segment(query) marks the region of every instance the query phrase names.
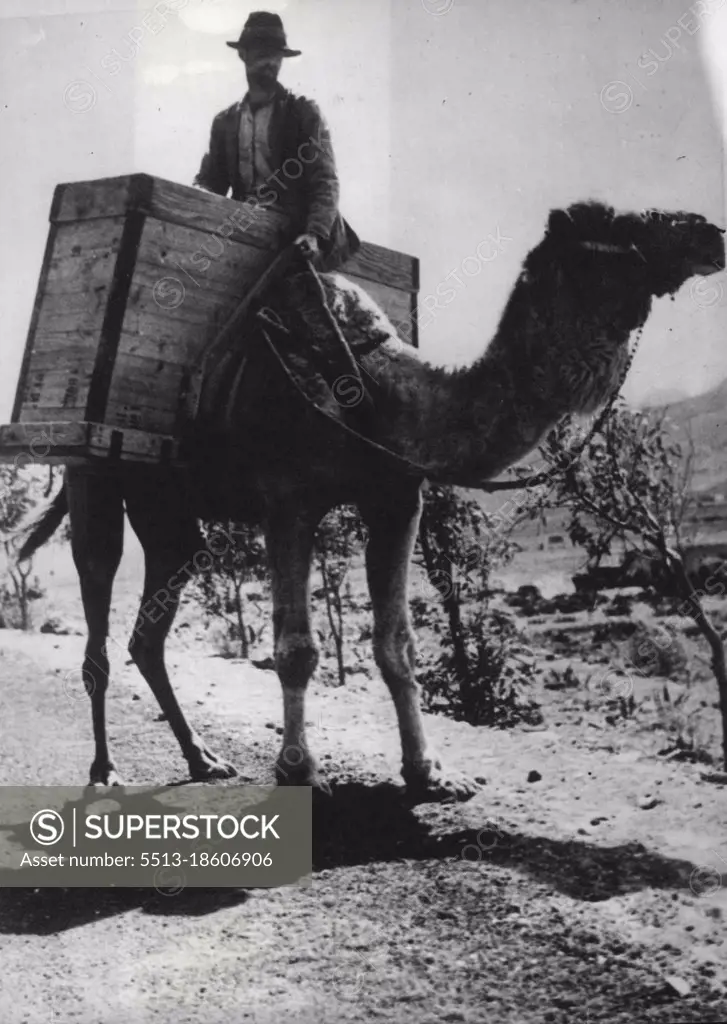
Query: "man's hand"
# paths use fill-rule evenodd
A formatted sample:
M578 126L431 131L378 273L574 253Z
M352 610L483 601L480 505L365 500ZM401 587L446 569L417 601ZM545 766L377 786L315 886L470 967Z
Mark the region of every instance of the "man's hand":
M311 233L307 233L299 236L295 239L294 243L298 248L303 256L313 260L320 252L319 242L317 236Z

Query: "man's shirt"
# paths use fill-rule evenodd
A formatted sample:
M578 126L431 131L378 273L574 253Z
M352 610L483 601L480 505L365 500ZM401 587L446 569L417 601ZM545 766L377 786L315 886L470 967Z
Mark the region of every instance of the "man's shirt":
M247 95L219 113L213 120L208 149L202 159L194 185L226 197L231 190L233 200L243 201L254 195L262 205L278 205L290 218L294 232L315 234L326 243L321 268L325 270L340 266L361 245L355 233L343 220L338 212L339 184L328 127L317 105L312 100L292 94L277 82L273 103L269 107L243 111Z
M273 110L273 99L252 111L247 94L241 105L238 142L240 176L246 193L251 194L272 177L275 171L273 166L269 142L270 121Z

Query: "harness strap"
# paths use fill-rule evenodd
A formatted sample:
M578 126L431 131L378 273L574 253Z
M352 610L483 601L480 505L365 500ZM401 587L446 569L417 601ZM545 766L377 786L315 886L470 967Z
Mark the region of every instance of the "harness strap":
M508 480L497 480L477 478L463 478L461 474L454 476L435 471L393 451L364 435L316 404L310 397L285 362L268 332L290 335L285 327L270 316L267 310L260 310L257 315L265 342L290 383L309 407L349 436L375 452L389 462L397 472L426 479L437 484L459 486L491 492L519 489L524 486L533 487L554 482L562 466L558 465L527 478ZM571 467L581 458L592 439L601 428L611 410L635 355L635 346L625 364L621 380L584 439L575 449L567 453L568 459L567 465ZM568 414L560 423L566 422L572 417Z

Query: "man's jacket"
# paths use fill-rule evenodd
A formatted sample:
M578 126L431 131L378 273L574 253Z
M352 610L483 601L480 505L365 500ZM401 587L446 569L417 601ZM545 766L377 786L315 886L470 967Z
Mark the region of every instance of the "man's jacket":
M306 97L296 96L278 83L270 121L268 141L275 174L256 191L262 205L280 207L291 217L293 231L297 233L313 233L319 237L322 252L321 269L332 270L345 262L360 246L359 238L338 213L339 185L329 130L317 105ZM247 198L239 171L239 131L242 100L217 115L213 120L208 151L204 156L194 184L218 194L240 200Z

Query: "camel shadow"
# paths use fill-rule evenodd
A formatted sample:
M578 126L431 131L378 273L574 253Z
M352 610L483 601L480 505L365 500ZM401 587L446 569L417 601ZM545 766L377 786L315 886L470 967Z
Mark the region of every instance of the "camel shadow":
M401 789L391 784L369 785L359 782L347 782L334 787L331 797L314 801L313 838L313 885L317 872L374 863L393 863L409 860L479 860L485 884L488 864L511 868L572 898L592 903L646 888L673 890L688 888L691 875L699 868L690 862L662 856L634 842L606 848L584 841L558 840L494 828L483 807L481 823L474 827L436 832L416 815ZM80 888L58 889L0 888L0 934L54 934L135 909L154 916L203 916L247 901L248 889L190 888L174 893L144 888Z
M481 823L477 826L438 833L413 813L400 788L392 785L369 786L351 782L334 789L332 798L318 807L314 823L313 872L332 868L402 860L441 860L464 859L506 866L547 884L570 897L593 902L651 887L666 890L688 889L692 875L699 867L688 861L663 856L635 842L605 847L583 840L560 840L508 830L494 824L483 806Z
M0 934L53 934L132 910L137 910L157 916L177 915L200 916L243 902L247 899L247 891L241 888L191 887L180 888L159 886L155 887L16 887L10 883L16 871L0 868ZM88 810L89 806L106 801L123 810L129 806L137 813L158 814L161 810L182 815L190 810L190 804L169 802L162 805L156 802L155 797L174 791L182 792L190 782L184 781L152 787L140 793L133 787L116 787L104 792L89 786L63 801L62 809L67 814L74 808L81 812ZM21 849L26 849L28 824L21 822L16 825L0 825L0 832L10 845L18 843ZM174 878L174 869L170 869L170 875Z
M57 934L98 921L135 910L161 917L172 915L199 917L245 902L248 897L247 891L237 889L191 888L169 893L147 888L5 888L0 891L0 934L29 935L43 936Z

